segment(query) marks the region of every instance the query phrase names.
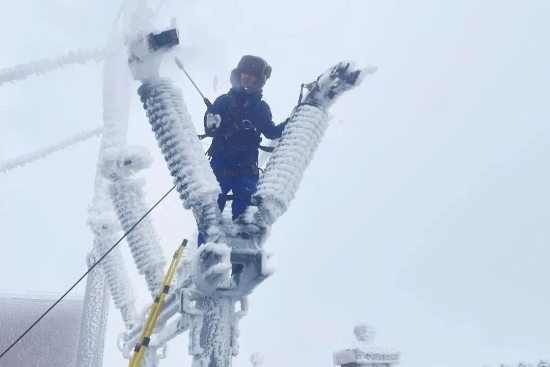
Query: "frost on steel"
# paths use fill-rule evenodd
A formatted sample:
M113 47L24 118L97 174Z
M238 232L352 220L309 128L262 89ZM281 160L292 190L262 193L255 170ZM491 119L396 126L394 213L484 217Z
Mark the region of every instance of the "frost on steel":
M210 367L229 367L233 356L238 354L238 320L246 314L248 307L247 296L273 272L268 265L269 254L263 249L273 224L287 211L296 194L305 171L312 159L329 123L328 109L346 92L359 86L366 76L375 72L376 68L359 69L351 62L340 62L330 67L314 81L306 86L307 92L292 112L281 138L277 141L262 173L251 205L236 222L222 214L216 202L221 191L206 156L180 90L170 79L162 76L161 61L175 51L179 48L179 34L173 21L171 29L146 31L125 40L128 51L128 65L135 81L139 81L138 93L148 120L184 208L192 211L199 231L205 235L206 243L198 248L190 248L179 265L176 280L172 286L153 332L143 366L157 366L166 354L168 341L189 330L189 354L193 355L193 366ZM114 208L113 220L118 221L125 232L147 211L143 183L135 177L137 171L148 168L151 163L149 152L145 148L124 146L107 150L100 170L109 183L108 193ZM118 257L114 256L102 265L109 278L108 284L116 306L122 313L126 329L119 337L119 347L125 357L129 359L140 336L148 310L138 313L129 283ZM152 223L145 219L126 239L139 272L144 277L153 298L157 293L163 277L163 269L167 263ZM237 264L241 266L239 272L232 272L232 267Z

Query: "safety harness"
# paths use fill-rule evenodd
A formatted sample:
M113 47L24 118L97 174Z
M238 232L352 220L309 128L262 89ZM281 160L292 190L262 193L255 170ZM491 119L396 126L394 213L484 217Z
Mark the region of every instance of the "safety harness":
M231 98L230 109L229 111L232 116L233 123L229 129L221 136L225 142L241 130L250 130L257 139L261 142L261 133L250 120L242 120L240 117L240 109L234 96L232 94ZM239 176L241 174L249 172L253 174L258 174L260 170L257 165L252 165L249 167L245 167L238 170L230 170L214 168L214 171L217 176L226 178ZM241 108L247 107L250 103L247 97ZM260 114L259 118L262 119L262 115ZM209 149L207 153L211 150Z
M261 134L258 130L252 123L250 120L241 120L239 113L240 111L239 107L234 96L231 96L230 113L233 117L233 123L230 128L226 133L222 135L226 142L232 136L240 130L252 130L254 135L261 141ZM243 108L248 106L248 97L242 106ZM260 120L261 122L262 115L260 115Z
M254 133L259 139L260 143L262 141L261 134L257 129L251 122L250 120L241 120L239 114L239 108L233 95L231 97L230 112L233 117L233 123L229 130L222 136L226 142L229 138L233 135L240 130L252 129ZM268 152L274 152L274 147L259 145L259 149ZM208 137L207 133L198 135L200 140ZM242 107L248 106L248 97L244 103ZM260 114L260 121L262 117ZM211 149L206 153L208 154Z

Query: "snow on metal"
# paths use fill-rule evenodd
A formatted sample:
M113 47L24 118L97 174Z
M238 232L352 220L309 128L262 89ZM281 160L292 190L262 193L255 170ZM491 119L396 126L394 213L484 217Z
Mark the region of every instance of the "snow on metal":
M98 160L98 169L96 173L94 192L88 223L94 235L93 249L89 255L96 261L114 244L111 226L118 226L113 221L113 208L109 199L106 195L108 184L101 174L99 168L103 161L105 152L108 148L119 147L126 145L132 79L126 65L127 56L120 36L112 36L108 45L103 74L103 112L104 125ZM85 306L78 349L77 367L102 367L105 336L108 311L108 301L104 273L100 267L95 267L87 277L87 282L85 300ZM116 258L118 249L114 248ZM102 226L107 223L106 228Z
M358 69L351 63L340 63L323 73L312 85L303 102L294 109L281 139L274 142L276 148L267 162L265 173L261 177L252 205L236 224L223 217L217 205L220 188L208 163L179 89L168 79L160 77L159 68L163 52L151 52L147 35L154 30L152 26L154 15L146 0L128 0L123 3L117 19L122 18L122 33L113 25L107 49L73 52L59 58L44 60L0 71L0 85L75 63L105 60L103 85L104 121L93 197L88 222L94 236L93 248L86 261L91 267L116 241L123 228L127 232L146 211L142 182L133 177L134 173L150 165L150 156L143 148L126 146L132 79L142 81L138 91L149 121L185 209L191 209L197 221L197 229L206 236L206 243L182 261L177 281L168 294L144 361L144 366L155 367L164 356L166 342L189 329L189 354L193 356L193 367L231 367L233 357L238 354L239 321L248 311L247 296L273 272L267 265L268 256L262 247L274 222L286 212L297 191L305 170L310 163L328 125L328 109L345 92L358 86L365 76L375 72L375 68ZM67 362L78 367L103 367L103 348L108 310L106 280L116 307L121 311L126 329L119 339L119 346L125 357L129 357L143 326L136 313L133 292L117 248L88 276L85 297L80 311L80 335L76 326L69 329L75 332L72 356L59 354L65 361L56 363L52 358L39 365L62 365ZM128 242L139 272L145 276L149 290L154 297L162 281L165 260L151 222L146 219L128 235ZM99 133L96 129L72 138L32 155L1 166L0 172L22 165ZM262 365L257 357L252 360L255 367ZM231 272L234 265L242 266L239 271ZM361 364L365 360L356 358L355 362ZM129 46L129 56L123 46Z
M138 92L142 101L159 146L164 156L180 197L186 210L191 208L197 221L199 229L205 236L207 241L216 242L222 234L220 227L222 217L217 202L221 190L218 184L206 158L193 123L185 105L180 90L174 86L170 80L158 78L143 84L139 87Z
M49 59L44 59L3 69L0 69L0 85L7 83L13 83L24 79L31 75L39 75L62 68L68 65L75 64L84 64L91 61L100 62L104 60L106 55L106 48L94 48L96 49L84 50L73 50L62 56Z
M264 356L260 353L258 352L256 352L250 355L250 361L253 367L262 367L265 360Z
M159 77L160 54L148 56L141 48L140 55L131 57L133 78L142 82L138 90L151 126L185 208L193 210L200 231L206 234L207 242L199 248L193 258L183 262L185 269L179 272L180 283L169 295L165 309L161 313L159 331L153 336L152 348L161 348L169 340L185 330L190 330L189 350L195 367L230 367L234 356L238 354L238 321L248 312L247 296L272 272L267 266L267 255L260 245L268 236L271 225L286 211L297 190L302 177L328 125L328 109L343 93L359 85L365 76L377 69L356 69L352 63L339 63L321 75L306 96L303 103L296 107L284 132L260 180L254 203L236 225L225 220L216 205L220 189L209 166L179 90L167 79ZM143 324L126 334L125 351L139 334ZM168 324L176 312L175 306L179 302L181 316ZM242 270L228 274L233 265L240 265ZM250 233L252 237L242 237L242 231ZM241 311L235 310L237 302L241 304Z
M63 140L50 146L36 151L32 153L26 154L0 163L0 174L18 168L20 168L28 164L47 157L52 154L65 149L80 142L84 141L96 136L100 136L104 128L100 127L82 132Z
M297 191L306 169L313 158L315 152L328 126L329 119L328 110L345 92L358 87L366 76L375 72L377 68L371 67L360 69L356 68L353 62L341 62L328 69L312 84L302 103L297 106L292 113L288 124L272 155L269 159L263 174L260 178L256 192L253 197L253 205L249 207L243 216L241 222L248 231L264 233L268 232L270 227L280 216L286 212Z
M134 294L121 253L118 249L114 249L101 261L100 266L105 276L109 292L114 302L116 308L120 310L124 324L128 328L135 326L138 320L138 316ZM93 223L101 223L100 228L93 228L93 232L97 234L94 240L99 242L93 247L103 249L103 253L107 251L122 235L115 214L111 212L95 213L100 216L97 221L93 221Z
M355 326L354 331L357 347L334 352L333 357L333 364L341 366L372 367L392 367L400 363L400 353L396 350L392 348L381 348L374 345L375 330L370 326L364 323Z
M113 148L106 151L102 169L104 177L110 180L109 193L122 228L127 235L127 240L139 273L145 276L147 285L153 300L157 295L163 282L166 260L150 217L146 216L132 231L132 228L148 210L145 200L144 180L134 177L134 174L151 166L152 160L147 148L136 146L122 148Z

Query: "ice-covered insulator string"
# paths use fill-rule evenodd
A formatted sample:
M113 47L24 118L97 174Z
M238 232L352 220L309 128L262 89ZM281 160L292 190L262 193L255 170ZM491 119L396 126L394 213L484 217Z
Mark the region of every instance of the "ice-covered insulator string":
M183 100L181 93L168 79L160 79L141 85L138 92L160 148L164 156L180 197L186 209L192 209L200 231L204 234L208 242L217 242L222 234L220 227L221 215L217 202L218 197L221 191L202 148L195 129Z
M156 296L163 282L166 260L156 232L152 223L151 217L147 216L132 230L132 228L148 210L145 200L145 193L143 187L146 183L143 179L132 177L135 172L150 166L151 158L148 151L141 147L127 147L116 149L112 149L106 152L103 169L104 176L110 179L109 193L117 216L124 232L128 233L126 238L139 273L144 275L149 290L153 298Z

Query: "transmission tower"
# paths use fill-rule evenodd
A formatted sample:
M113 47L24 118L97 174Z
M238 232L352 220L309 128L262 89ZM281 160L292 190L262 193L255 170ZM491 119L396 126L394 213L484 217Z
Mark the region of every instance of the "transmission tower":
M217 203L221 191L206 157L180 90L171 80L162 76L161 62L179 46L178 30L174 18L168 30L160 30L153 26L156 12L146 0L124 1L112 28L107 46L94 50L72 52L62 57L15 67L0 74L0 81L23 80L26 76L53 70L68 64L103 61L103 126L64 140L53 146L1 164L0 173L22 166L91 137L101 135L93 197L87 222L94 236L92 251L87 256L87 267L94 267L88 274L76 367L102 367L109 293L125 324L125 331L120 335L118 348L133 366L156 367L166 354L167 342L189 330L189 351L195 367L230 367L234 356L238 354L238 322L248 311L247 296L273 272L268 265L269 256L264 248L273 224L286 212L297 191L302 178L328 126L330 107L346 92L360 85L364 77L375 72L376 68L357 69L352 62L340 62L329 68L311 83L302 85L307 91L290 115L282 137L275 144L261 176L250 207L236 222L224 217ZM173 260L165 275L166 260L145 204L144 182L134 175L151 165L152 159L147 148L127 145L129 108L135 82L140 82L137 91L156 139L184 208L192 210L199 231L204 235L206 242L180 263ZM112 246L124 234L139 273L143 276L153 302L142 312L138 312L132 288L118 248ZM179 260L181 247L173 258Z

